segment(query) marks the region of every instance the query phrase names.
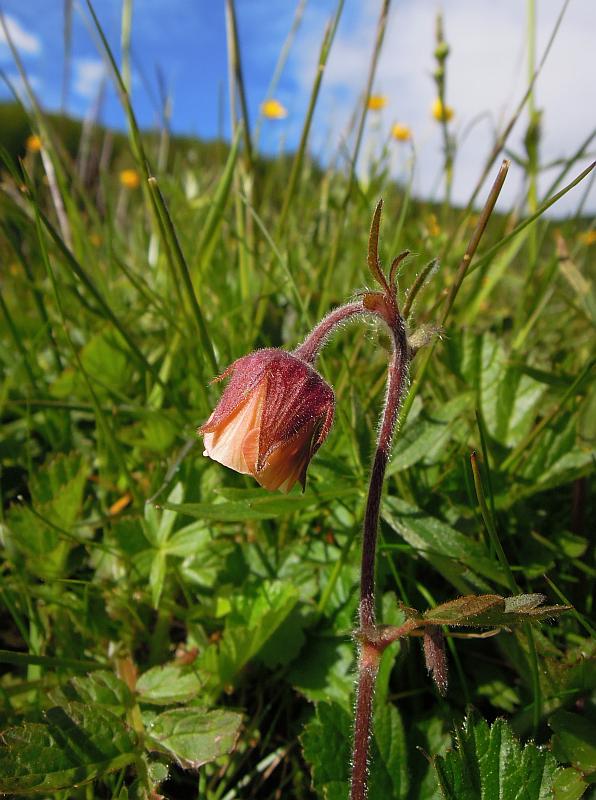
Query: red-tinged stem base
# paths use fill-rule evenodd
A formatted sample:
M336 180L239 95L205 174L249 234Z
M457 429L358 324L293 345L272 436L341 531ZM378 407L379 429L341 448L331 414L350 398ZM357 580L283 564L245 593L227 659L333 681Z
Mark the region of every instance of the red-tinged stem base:
M352 776L350 800L365 800L367 794L368 772L368 753L372 722L372 710L377 672L381 652L368 642L361 644L359 660L359 674L357 691L352 768Z

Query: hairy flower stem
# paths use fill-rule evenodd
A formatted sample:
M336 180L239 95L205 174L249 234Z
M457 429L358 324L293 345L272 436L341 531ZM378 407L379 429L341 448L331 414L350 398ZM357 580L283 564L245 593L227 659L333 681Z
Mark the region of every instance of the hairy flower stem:
M365 314L367 310L361 302L355 302L341 306L331 312L320 321L310 333L306 339L292 354L310 364L314 363L320 351L326 342L334 329L353 316Z
M398 310L394 291L385 283L384 292L365 294L362 301L343 306L333 311L317 325L301 346L294 351L295 356L312 363L334 329L350 317L367 313L382 319L388 327L392 337L393 352L388 367L387 391L371 473L364 522L361 569L361 583L359 613L359 669L353 744L351 800L366 800L368 778L367 761L372 719L372 710L376 677L380 658L386 643L379 635L376 624L375 571L377 535L383 482L391 448L398 410L406 387L409 356L409 352L404 322Z
M372 467L365 515L361 575L360 624L363 630L375 625L375 565L377 533L384 476L391 449L397 414L407 379L408 357L408 349L405 328L396 308L395 317L390 326L393 340L393 352L388 367L387 390L375 454Z
M393 352L388 367L387 392L370 479L364 524L361 570L361 585L359 615L360 623L360 640L359 667L352 764L351 800L362 800L366 799L368 774L367 763L371 726L374 689L379 661L384 646L377 637L375 605L375 578L376 548L383 482L391 448L399 406L406 387L409 356L405 327L396 306L393 302L386 310L391 314L382 314L391 332L393 341Z

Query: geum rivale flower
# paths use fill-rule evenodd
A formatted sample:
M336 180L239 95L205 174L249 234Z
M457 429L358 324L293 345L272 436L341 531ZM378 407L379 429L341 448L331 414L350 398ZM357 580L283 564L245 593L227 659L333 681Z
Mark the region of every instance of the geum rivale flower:
M302 359L281 350L271 348L254 352L235 361L216 381L229 377L229 382L217 406L209 418L197 431L204 436L204 455L238 472L251 475L266 489L288 492L298 480L304 489L308 464L329 433L333 421L335 400L333 391L312 366Z

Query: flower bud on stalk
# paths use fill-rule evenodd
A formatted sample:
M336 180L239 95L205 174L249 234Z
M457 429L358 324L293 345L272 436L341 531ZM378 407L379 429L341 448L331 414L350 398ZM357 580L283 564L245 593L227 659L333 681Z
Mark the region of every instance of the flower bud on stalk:
M205 455L238 472L251 475L266 489L289 492L298 480L304 490L308 464L329 433L333 421L335 404L334 392L312 366L300 358L279 349L269 348L252 353L235 361L217 380L230 376L230 380L216 408L208 420L198 430L204 436Z

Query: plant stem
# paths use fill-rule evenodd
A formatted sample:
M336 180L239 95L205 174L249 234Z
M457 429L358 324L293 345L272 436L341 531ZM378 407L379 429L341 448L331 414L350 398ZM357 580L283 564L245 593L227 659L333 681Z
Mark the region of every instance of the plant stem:
M339 307L325 317L294 352L294 356L312 364L335 328L356 315L369 314L382 319L390 331L393 346L388 368L386 396L371 473L364 520L359 613L359 629L356 634L359 644L359 667L352 762L351 800L365 800L368 777L367 765L368 751L372 722L372 710L375 684L379 661L383 650L389 642L381 636L376 624L375 570L378 528L383 482L390 453L398 412L407 382L409 354L405 325L397 306L393 268L388 283L382 272L378 260L378 241L381 204L378 204L371 229L368 261L372 274L382 287L382 292L365 293L360 301Z
M375 648L362 645L359 660L359 672L355 718L353 751L352 758L352 773L350 793L351 800L365 799L367 793L368 771L367 769L368 749L371 731L372 713L372 708L376 678L381 653Z
M361 588L359 613L361 641L359 659L359 669L352 764L351 800L365 800L367 788L367 759L371 728L372 707L377 670L383 647L376 641L375 578L376 549L381 498L384 476L390 453L398 410L406 386L408 365L408 351L405 327L397 308L393 306L393 319L384 318L391 332L393 341L393 352L388 368L387 392L371 474L365 515L361 567Z
M371 474L365 515L361 576L360 626L364 629L375 624L375 589L374 572L378 523L383 480L390 453L397 414L405 386L408 364L408 352L405 328L400 316L396 314L394 325L390 326L393 339L393 352L388 368L387 392Z
M310 364L314 362L321 349L324 345L335 328L339 325L353 316L367 313L367 309L363 306L362 302L357 302L346 304L335 309L322 319L309 334L305 341L292 354Z

